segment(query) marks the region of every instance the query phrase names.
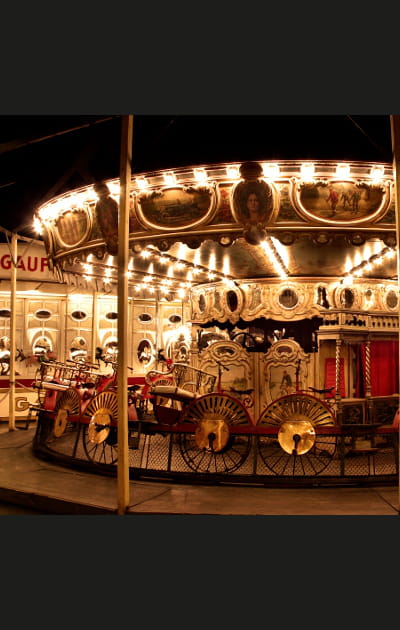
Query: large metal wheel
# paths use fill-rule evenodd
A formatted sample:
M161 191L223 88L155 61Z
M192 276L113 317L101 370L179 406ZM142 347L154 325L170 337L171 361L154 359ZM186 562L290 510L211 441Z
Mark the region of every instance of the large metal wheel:
M79 415L81 408L81 400L77 391L72 388L67 388L59 397L55 405L55 414L56 412L53 428L53 433L55 437L59 437L66 431L67 427L71 429L76 428L76 423L68 423L68 419L70 415Z
M226 394L210 393L200 397L191 402L182 413L180 421L184 423L193 423L194 427L193 433L183 432L179 434L179 443L180 451L184 460L190 469L198 473L230 473L242 466L248 456L251 445L251 434L242 433L235 435L231 430L236 426L251 425L251 419L245 407L236 399Z
M336 452L337 440L336 435L319 434L317 428L335 426L335 419L331 410L324 402L309 394L289 394L274 401L263 411L256 425L271 428L277 428L275 433L267 435L259 435L258 442L259 455L268 469L278 476L314 476L320 474L331 462Z
M82 433L83 445L86 454L89 460L96 463L113 464L117 461L117 428L115 425L118 415L118 406L117 393L112 391L103 391L94 397L89 403L84 412L84 416L91 418L89 424L85 425Z

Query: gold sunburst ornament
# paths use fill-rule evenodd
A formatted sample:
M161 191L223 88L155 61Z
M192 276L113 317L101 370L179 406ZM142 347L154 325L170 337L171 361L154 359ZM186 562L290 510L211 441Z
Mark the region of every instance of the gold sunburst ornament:
M219 452L225 447L229 438L229 428L227 424L219 414L209 414L201 420L195 432L195 440L199 449L214 452Z
M316 433L312 423L304 416L299 414L293 416L290 420L284 421L280 427L278 434L278 441L284 451L290 454L302 455L306 453L315 445Z

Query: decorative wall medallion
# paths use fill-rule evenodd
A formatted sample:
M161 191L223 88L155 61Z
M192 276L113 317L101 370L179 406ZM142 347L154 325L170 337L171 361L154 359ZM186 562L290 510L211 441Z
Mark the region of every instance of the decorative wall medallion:
M242 291L238 288L233 288L224 291L222 297L222 303L224 314L224 319L228 319L235 324L240 318L242 313L243 307L243 296Z
M392 310L396 309L398 306L398 297L397 293L393 290L389 290L386 295L386 304L389 309Z
M231 312L235 312L237 310L238 306L238 298L236 292L232 290L228 291L227 291L226 295L227 305L229 309Z
M356 289L348 287L338 287L335 291L334 295L336 308L347 309L359 308L359 295Z
M284 308L290 309L295 307L298 302L298 295L294 290L289 288L285 288L279 293L278 298L279 304Z

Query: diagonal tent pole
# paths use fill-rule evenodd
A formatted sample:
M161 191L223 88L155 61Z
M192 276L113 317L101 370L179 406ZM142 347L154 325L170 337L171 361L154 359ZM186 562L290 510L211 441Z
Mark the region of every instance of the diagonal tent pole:
M133 132L133 115L122 116L120 167L120 189L118 235L118 294L117 298L118 326L118 360L117 383L118 421L117 443L118 449L117 474L118 498L118 514L125 514L129 505L130 492L129 479L128 432L127 363L128 331L127 323L128 305L129 222L129 197L131 181L132 142Z
M392 150L393 158L393 171L395 186L395 202L396 224L397 257L397 265L398 285L400 288L400 253L399 249L400 245L400 174L400 115L390 115L391 131ZM399 474L398 487L398 508L400 512L400 467L399 465L398 476ZM398 432L399 430L398 441L398 459L400 462L400 424L399 422ZM399 366L400 364L400 342L399 344ZM399 392L400 390L400 382L399 384Z

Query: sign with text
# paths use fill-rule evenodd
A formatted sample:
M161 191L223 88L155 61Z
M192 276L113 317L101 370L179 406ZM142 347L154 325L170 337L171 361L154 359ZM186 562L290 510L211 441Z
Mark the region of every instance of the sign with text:
M29 245L29 243L18 243L17 280L43 280L51 281L55 279L49 269L48 260L44 245L36 244ZM10 275L12 267L12 262L10 248L7 244L0 244L0 279L10 279Z

